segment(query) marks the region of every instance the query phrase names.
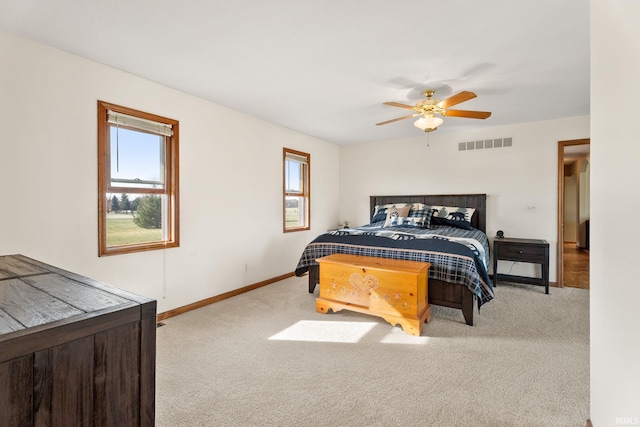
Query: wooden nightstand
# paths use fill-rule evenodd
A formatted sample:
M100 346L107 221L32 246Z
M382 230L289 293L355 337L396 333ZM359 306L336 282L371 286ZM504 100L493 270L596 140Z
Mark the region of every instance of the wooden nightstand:
M549 295L549 244L546 240L511 238L495 238L493 248L493 269L494 285L497 285L499 280L540 285L545 285L545 293ZM509 274L498 274L497 270L498 260L513 261L540 264L542 272L542 278L511 275Z

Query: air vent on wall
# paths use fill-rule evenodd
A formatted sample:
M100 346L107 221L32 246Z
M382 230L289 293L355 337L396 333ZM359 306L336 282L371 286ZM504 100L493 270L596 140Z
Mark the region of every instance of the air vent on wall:
M477 150L510 147L513 145L513 137L504 137L502 138L489 139L460 142L458 144L458 151L464 151Z

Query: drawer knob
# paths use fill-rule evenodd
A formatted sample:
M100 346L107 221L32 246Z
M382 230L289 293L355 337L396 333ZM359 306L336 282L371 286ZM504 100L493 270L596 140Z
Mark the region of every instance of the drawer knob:
M520 249L519 254L523 254L523 251L521 250Z

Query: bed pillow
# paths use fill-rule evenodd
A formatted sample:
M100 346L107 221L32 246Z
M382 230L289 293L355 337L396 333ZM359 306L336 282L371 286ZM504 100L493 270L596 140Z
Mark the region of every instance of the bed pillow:
M397 227L420 228L429 228L430 221L431 217L431 213L430 209L425 216L417 217L419 216L399 217L395 217L390 218L390 221L385 222L384 227Z
M475 212L474 208L453 207L445 206L431 206L433 210L432 213L431 224L438 225L446 225L464 229L471 229L471 219Z
M374 209L374 214L371 220L371 223L374 223L382 221L386 221L387 215L387 210L390 208L396 208L405 207L409 205L406 203L396 203L394 204L376 205Z
M414 203L399 203L380 205L376 205L374 209L374 214L370 222L371 224L387 220L387 213L389 208L396 208L409 207L409 212L407 216L402 218L412 218L409 220L404 221L405 225L410 224L411 227L430 228L431 215L432 211L432 207L423 203L416 202Z
M421 203L413 203L410 210L409 215L410 218L416 218L420 219L415 223L420 223L419 228L430 228L432 214L432 210L431 206Z
M384 227L390 227L392 222L393 222L394 218L403 217L408 217L410 206L406 206L402 207L391 207L387 208L386 213L387 211L386 219Z
M469 230L472 228L470 223L469 223L465 221L456 220L452 220L445 218L432 218L431 225L444 225Z
M425 204L421 203L411 203L410 206L409 217L421 217L426 216L427 212L431 212L431 207Z

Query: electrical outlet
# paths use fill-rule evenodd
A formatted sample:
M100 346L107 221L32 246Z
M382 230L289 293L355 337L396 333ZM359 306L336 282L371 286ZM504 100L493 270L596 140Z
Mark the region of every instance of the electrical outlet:
M244 271L247 272L248 272L249 269L248 264L244 264Z

